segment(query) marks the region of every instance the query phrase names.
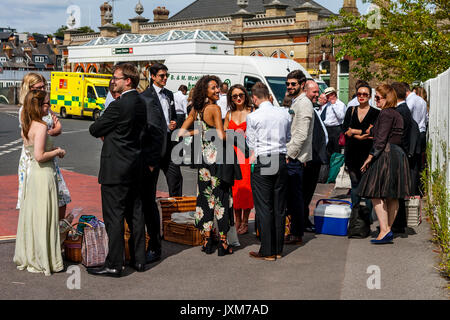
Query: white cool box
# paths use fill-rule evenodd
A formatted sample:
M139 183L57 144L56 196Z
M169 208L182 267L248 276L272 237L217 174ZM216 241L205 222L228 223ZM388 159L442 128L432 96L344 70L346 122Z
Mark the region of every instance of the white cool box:
M325 234L341 236L346 236L348 224L352 209L352 203L348 201L335 199L321 199L316 202L316 207L314 210L314 221L316 233L321 234ZM318 204L323 201L325 203Z

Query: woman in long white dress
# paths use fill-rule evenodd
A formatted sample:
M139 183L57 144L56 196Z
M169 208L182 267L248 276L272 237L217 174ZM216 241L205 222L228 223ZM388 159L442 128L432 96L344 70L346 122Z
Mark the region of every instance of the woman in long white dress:
M45 91L47 83L45 79L41 74L30 72L25 75L22 81L19 99L19 103L21 107L19 110L19 118L20 128L22 125L21 116L24 100L28 92L32 90L40 90ZM71 202L70 194L60 170L56 159L54 159L56 171L57 171L58 186L59 220L64 219L66 212L67 204ZM62 130L61 124L55 114L51 111L50 106L45 106L42 120L47 123L48 133L51 136L58 136ZM30 162L23 146L18 168L19 187L18 190L18 199L16 209L20 209L20 202L23 185L23 181L24 175L27 170L27 164Z
M53 159L57 156L61 158L66 154L63 149L53 147L52 139L47 132L47 125L42 119L44 113L43 109L49 105L49 97L44 91L34 90L29 92L25 98L23 111L21 115L22 129L22 136L24 143L24 149L27 156L27 169L24 175L20 204L20 209L16 240L15 253L13 260L19 270L26 270L30 272L50 275L55 272L63 271L64 267L60 245L58 194L57 176Z

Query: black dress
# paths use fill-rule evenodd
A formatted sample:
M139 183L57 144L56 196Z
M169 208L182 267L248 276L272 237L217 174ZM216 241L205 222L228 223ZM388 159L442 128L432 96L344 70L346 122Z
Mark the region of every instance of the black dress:
M374 157L368 168L362 177L359 186L358 194L362 197L369 198L388 198L401 199L410 194L410 172L407 157L402 148L403 122L402 116L393 108L382 109L379 115L372 132L374 137L372 150L370 152Z
M370 152L372 148L373 143L372 139L360 140L353 137L346 136L345 153L345 164L350 170L359 171ZM379 115L380 111L370 106L369 110L361 123L359 120L358 115L359 108L357 106L349 108L346 113L343 125L343 131L346 132L349 128L361 130L364 134L370 125L374 125Z

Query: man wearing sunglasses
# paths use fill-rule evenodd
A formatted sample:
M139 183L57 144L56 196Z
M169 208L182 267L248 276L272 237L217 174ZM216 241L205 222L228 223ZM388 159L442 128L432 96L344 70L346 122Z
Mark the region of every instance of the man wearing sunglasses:
M148 176L146 179L148 192L148 198L144 200L144 214L148 233L150 237L149 249L147 253L147 264L159 260L161 255L160 224L159 212L156 203L156 190L160 169L163 171L166 177L170 197L178 196L182 196L182 190L183 178L181 172L180 167L174 163L171 158L171 154L174 144L171 139L172 132L177 128L177 118L173 93L165 88L169 76L167 67L163 64L155 63L150 68L151 81L150 85L141 95L147 106L147 112L154 115L155 121L150 120L156 127L159 126L162 131L162 144L160 161L152 167L151 172L147 172Z
M301 244L305 226L303 192L303 173L304 165L312 159L312 141L314 122L314 113L312 100L317 100L318 92L310 95L310 99L304 91L305 84L307 80L303 72L299 70L294 70L288 74L286 83L288 95L292 98L291 108L293 116L291 126L291 139L287 144L287 157L288 181L287 210L287 214L291 216L290 234L285 236L285 244Z

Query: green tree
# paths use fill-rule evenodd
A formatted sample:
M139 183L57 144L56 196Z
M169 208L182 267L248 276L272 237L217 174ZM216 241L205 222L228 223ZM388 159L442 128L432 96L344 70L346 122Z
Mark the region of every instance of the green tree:
M337 16L330 18L331 24L322 35L334 39L337 53L335 58L339 60L346 55L350 56L357 60L357 65L352 70L360 78L367 80L376 79L380 80L393 79L406 82L421 81L433 78L450 67L450 33L449 0L362 0L377 6L371 13L358 16L343 11Z
M115 26L119 28L123 31L131 31L131 26L127 23L128 24L123 24L119 22L117 22L113 24L115 25Z
M68 28L67 26L62 25L61 27L57 29L57 30L54 34L55 37L63 38L64 36L64 32L69 29ZM76 30L81 33L89 33L96 32L88 26L84 26L77 29Z

